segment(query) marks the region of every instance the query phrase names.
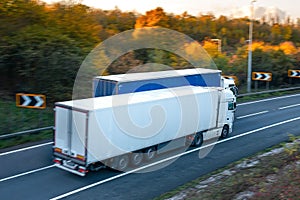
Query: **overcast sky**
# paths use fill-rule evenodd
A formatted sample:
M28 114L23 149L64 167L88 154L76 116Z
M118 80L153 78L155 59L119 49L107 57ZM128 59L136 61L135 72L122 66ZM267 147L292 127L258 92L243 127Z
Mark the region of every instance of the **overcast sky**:
M246 15L249 14L249 7L252 0L82 0L82 3L92 7L100 8L106 10L111 10L116 6L123 11L130 11L134 10L138 12L143 14L147 11L155 8L159 6L163 8L167 13L171 13L180 14L186 11L190 14L197 16L199 13L206 14L210 12L217 16L222 15L226 15L228 16L233 14L238 15L242 13ZM290 16L293 18L300 18L300 1L296 0L257 0L255 4L256 8L262 7L270 10L274 10L274 8L278 8L285 16ZM43 0L49 2L59 0Z

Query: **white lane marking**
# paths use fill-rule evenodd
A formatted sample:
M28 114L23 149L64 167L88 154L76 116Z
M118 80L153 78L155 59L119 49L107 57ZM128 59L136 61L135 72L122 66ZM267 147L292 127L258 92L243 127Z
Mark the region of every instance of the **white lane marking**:
M293 94L295 95L291 95L285 96L277 97L266 99L259 100L255 101L248 102L237 104L237 106L242 106L252 104L263 102L274 100L282 99L287 98L298 96L300 96L300 94Z
M50 145L54 143L52 142L49 142L41 144L28 147L24 148L11 151L2 153L0 153L0 157L1 156L7 155L19 152L28 150L41 147L44 146Z
M0 178L0 182L2 182L12 179L16 178L30 174L44 170L54 167L54 165L49 165L51 166L48 166L37 169L26 172L12 176L1 179Z
M283 107L280 107L279 110L281 110L294 107L300 106L300 104L294 104L296 105L291 105Z
M176 155L170 157L148 165L123 173L95 183L85 186L69 192L56 197L49 199L52 200L58 200L64 198L91 188L105 183L122 177L141 170L173 159L202 149L232 140L241 137L257 132L267 129L271 128L284 124L298 120L300 120L300 117L296 117L298 118L295 118L280 122L263 127L262 127L258 129L246 132L235 136L218 141L201 147L184 152L180 154Z
M263 114L270 112L268 111L262 111L260 112L254 113L242 116L236 118L239 119L245 118L249 117Z

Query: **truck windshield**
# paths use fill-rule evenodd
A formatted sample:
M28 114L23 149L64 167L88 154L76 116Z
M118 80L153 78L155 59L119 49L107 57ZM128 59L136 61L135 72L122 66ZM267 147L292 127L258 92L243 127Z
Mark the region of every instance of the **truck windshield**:
M236 104L233 102L228 102L228 110L235 110Z

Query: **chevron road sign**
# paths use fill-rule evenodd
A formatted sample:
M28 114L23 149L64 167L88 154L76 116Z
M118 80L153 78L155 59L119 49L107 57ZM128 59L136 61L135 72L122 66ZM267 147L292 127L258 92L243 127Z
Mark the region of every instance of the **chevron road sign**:
M272 73L264 72L252 72L252 80L263 81L272 81Z
M293 78L300 78L300 70L288 70L288 77Z
M17 93L16 96L16 106L26 108L31 108L42 109L46 108L46 97L45 95L37 94L31 94Z

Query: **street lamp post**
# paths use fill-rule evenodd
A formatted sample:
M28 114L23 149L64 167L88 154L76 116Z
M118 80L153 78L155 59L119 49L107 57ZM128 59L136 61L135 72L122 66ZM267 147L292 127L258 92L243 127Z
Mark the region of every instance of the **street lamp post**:
M256 1L257 0L253 0L251 1L251 5L250 12L251 10L250 16L249 33L249 39L248 56L248 68L247 85L247 92L250 93L251 91L251 80L252 64L252 42L253 26L253 21L254 5L253 5Z

